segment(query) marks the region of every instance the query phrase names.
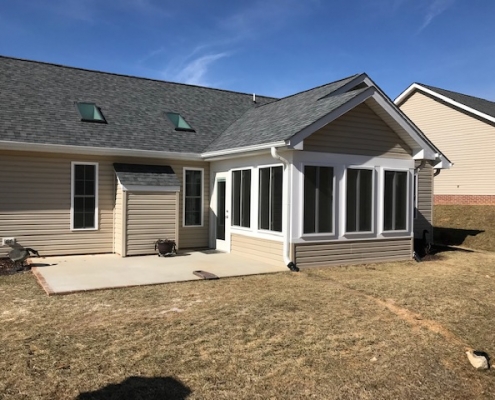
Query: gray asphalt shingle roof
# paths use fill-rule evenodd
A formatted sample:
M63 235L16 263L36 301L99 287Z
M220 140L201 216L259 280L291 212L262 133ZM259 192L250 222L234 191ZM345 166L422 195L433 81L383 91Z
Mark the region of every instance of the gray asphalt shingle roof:
M495 102L489 101L484 99L455 92L419 83L418 84L439 94L455 101L490 116L495 118Z
M148 186L171 187L171 186L180 187L180 182L171 166L150 165L134 164L114 163L114 169L121 184L125 186Z

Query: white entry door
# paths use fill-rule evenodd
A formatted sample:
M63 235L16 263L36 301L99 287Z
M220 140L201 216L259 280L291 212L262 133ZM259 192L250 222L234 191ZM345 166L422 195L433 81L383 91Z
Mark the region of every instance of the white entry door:
M223 251L230 252L230 227L229 206L230 202L227 200L231 197L228 195L229 191L228 179L229 175L228 173L216 173L215 178L214 194L213 198L214 202L216 249Z

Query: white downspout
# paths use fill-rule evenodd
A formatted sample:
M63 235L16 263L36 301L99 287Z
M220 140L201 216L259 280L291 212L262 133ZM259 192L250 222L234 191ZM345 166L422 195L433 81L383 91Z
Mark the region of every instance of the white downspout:
M294 262L290 258L290 244L291 212L291 203L290 199L291 191L291 180L289 174L289 169L290 163L284 158L278 154L275 147L271 147L271 156L276 159L280 160L283 164L284 176L286 181L285 194L285 214L286 228L284 233L283 248L283 255L284 261L287 267L292 271L297 271L299 270Z

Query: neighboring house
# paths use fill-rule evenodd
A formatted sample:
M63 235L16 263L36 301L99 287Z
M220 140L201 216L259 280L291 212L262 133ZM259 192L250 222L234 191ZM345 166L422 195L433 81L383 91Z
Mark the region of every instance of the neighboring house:
M271 263L296 263L301 267L411 259L414 231L430 224L433 168L449 167L440 153L364 73L280 99L86 70L0 56L0 236L34 248L44 255L115 253L123 256L153 253L153 243L159 238L175 239L180 248L215 248ZM415 209L415 186L431 196ZM5 256L9 247L0 247L0 256ZM420 170L418 185L414 175Z
M435 204L444 205L454 204L461 205L495 205L495 160L492 153L495 148L495 102L421 84L414 83L394 101L408 117L437 145L455 162L455 168L441 173L435 178Z

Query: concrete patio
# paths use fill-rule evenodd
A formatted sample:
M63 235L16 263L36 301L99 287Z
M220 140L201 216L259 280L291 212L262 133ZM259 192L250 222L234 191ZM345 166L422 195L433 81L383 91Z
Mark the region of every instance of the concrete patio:
M129 257L123 258L114 254L55 257L47 257L40 259L32 258L32 272L48 295L76 293L74 292L147 285L151 285L175 282L203 280L192 272L200 270L214 274L220 278L260 274L280 272L290 272L281 262L279 267L262 263L234 255L210 250L201 251L181 252L173 257L159 257L155 255Z

